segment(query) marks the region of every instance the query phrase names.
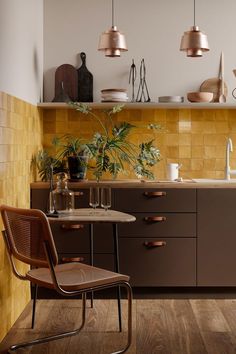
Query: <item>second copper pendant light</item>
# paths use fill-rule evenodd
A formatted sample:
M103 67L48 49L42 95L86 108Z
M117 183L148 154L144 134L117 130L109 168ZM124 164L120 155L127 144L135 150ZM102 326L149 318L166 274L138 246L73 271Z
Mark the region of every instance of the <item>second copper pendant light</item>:
M203 52L209 51L209 48L207 36L202 32L200 30L198 26L196 26L195 21L195 0L194 1L194 26L190 27L190 31L184 32L184 35L182 36L180 48L181 51L186 51L188 57L201 57L203 54Z

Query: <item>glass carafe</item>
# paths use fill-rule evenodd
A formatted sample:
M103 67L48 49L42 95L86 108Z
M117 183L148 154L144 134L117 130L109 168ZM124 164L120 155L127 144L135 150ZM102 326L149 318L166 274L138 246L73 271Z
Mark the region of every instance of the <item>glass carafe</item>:
M56 188L52 191L52 195L50 199L50 211L61 213L59 212L69 212L73 211L74 207L74 192L68 189L68 187L65 173L58 173L57 176L57 180Z

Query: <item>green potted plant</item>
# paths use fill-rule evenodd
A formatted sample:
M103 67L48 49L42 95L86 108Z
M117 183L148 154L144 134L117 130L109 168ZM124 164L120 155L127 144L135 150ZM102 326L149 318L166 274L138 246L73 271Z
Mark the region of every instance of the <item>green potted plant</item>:
M90 157L92 163L90 166L96 179L100 180L104 172L109 172L115 179L119 172L125 172L127 166L131 167L137 176L151 179L155 178L150 168L156 164L160 159L160 151L154 144L154 139L147 142L143 142L138 145L131 142L130 137L131 133L135 126L127 122L122 122L114 125L113 116L121 111L124 105L116 105L111 109L105 110L105 121L96 115L88 105L84 103L71 102L70 105L80 112L89 116L97 121L101 127L101 131L94 134L91 141L85 144L85 150ZM156 124L150 124L144 128L153 130L160 129L160 126Z
M89 150L86 143L83 143L81 139L68 134L61 137L55 137L52 142L57 149L58 150L57 155L57 159L63 161L67 160L69 174L71 180L84 180L86 176L88 158L89 156Z
M131 134L137 127L127 122L114 123L113 116L122 110L123 105L117 105L109 109L105 110L105 120L94 113L89 105L82 103L71 102L69 105L99 123L101 129L94 134L90 141L84 141L83 139L67 134L60 137L55 137L52 142L57 151L54 158L46 152L39 152L37 160L37 166L42 180L47 180L50 175L50 168L53 167L54 173L66 171L66 164L68 168L71 180L81 181L85 179L87 168L91 169L97 181L101 179L104 173L108 172L115 179L120 172L126 173L128 169L133 171L138 178L142 178L155 179L151 169L160 159L160 151L155 145L153 139L136 144L131 141ZM152 130L153 133L161 128L158 124L149 124L141 127L144 129Z

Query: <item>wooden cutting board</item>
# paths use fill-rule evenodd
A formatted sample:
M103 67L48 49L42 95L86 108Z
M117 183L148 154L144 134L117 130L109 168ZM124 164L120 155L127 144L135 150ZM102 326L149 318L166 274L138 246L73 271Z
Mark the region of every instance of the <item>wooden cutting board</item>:
M78 95L77 100L80 102L93 102L93 76L89 71L86 66L86 55L83 51L82 53L81 51L80 56L82 63L82 65L78 68L77 73L78 71Z
M55 96L53 100L53 102L65 102L69 100L74 101L78 100L77 99L78 93L78 74L76 69L73 65L67 64L63 64L56 69L55 76Z
M206 80L201 84L200 89L201 92L212 92L213 94L213 100L210 102L219 102L219 98L221 91L221 79L219 78L211 78ZM224 81L224 93L227 98L228 89L226 84Z

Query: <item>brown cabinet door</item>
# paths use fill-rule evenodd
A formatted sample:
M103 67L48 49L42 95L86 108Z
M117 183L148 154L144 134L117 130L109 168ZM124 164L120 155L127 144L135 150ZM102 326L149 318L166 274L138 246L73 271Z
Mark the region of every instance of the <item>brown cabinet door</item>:
M119 224L119 236L122 237L155 237L153 238L162 237L196 237L196 213L131 213L136 217L136 221L131 223L123 224Z
M138 238L122 238L120 241L120 264L121 272L131 276L131 284L134 286L146 286L150 287L155 286L196 286L196 239L192 238L160 238L156 239Z
M197 286L236 286L236 189L202 189L198 190L198 220L197 224L198 230L198 239L197 250L198 248L197 261L198 266L197 269Z
M148 188L144 189L134 188L132 189L119 189L115 190L114 196L115 200L115 209L126 212L192 212L196 211L196 189L156 189Z

